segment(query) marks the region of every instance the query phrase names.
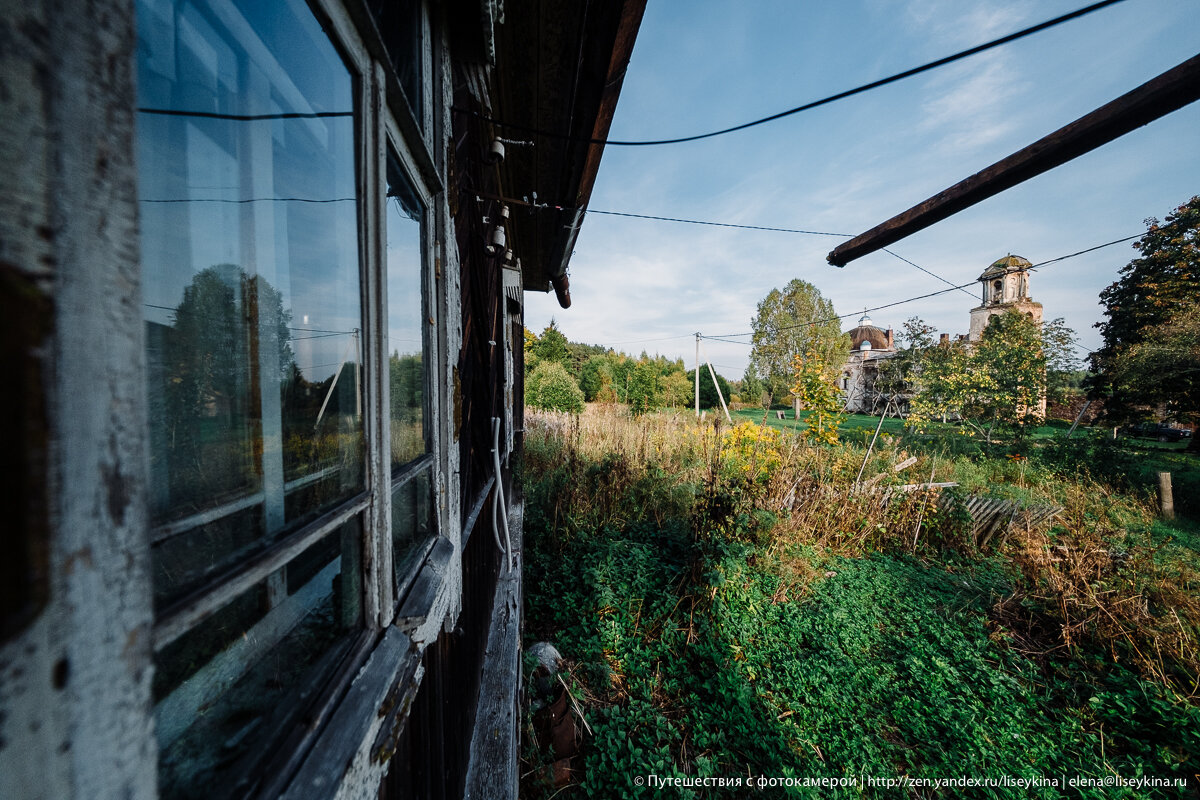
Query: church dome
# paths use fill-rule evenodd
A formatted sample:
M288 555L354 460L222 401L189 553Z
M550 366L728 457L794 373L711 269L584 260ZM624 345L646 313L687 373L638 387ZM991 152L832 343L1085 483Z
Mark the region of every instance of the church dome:
M864 315L858 322L858 326L848 332L851 342L851 350L858 351L875 349L886 350L893 348L887 332L873 325L870 316Z
M995 277L999 277L1009 273L1028 269L1033 266L1030 261L1022 257L1009 254L991 264L980 276L977 280L985 280Z

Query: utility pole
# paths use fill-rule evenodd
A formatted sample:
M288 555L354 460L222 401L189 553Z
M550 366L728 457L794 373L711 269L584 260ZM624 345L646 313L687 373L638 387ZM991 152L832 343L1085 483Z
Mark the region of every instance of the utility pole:
M695 368L694 372L695 378L695 411L697 420L700 420L700 405L699 392L700 374L699 370L700 362L700 344L701 334L696 331L695 336L696 349L695 356Z

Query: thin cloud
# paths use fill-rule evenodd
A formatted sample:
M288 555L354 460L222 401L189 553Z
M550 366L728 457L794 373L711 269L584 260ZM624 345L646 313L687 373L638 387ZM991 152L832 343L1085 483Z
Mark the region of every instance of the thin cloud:
M1025 2L975 3L967 5L957 0L906 0L886 3L890 8L903 10L903 18L911 32L926 37L939 44L956 47L969 47L1011 32L1030 23L1032 12L1038 9L1038 5Z
M923 119L920 124L920 131L938 135L933 147L941 158L954 154L968 154L1007 137L1018 128L1013 118L1024 116L1012 101L1020 96L1025 85L1010 56L999 51L982 55L974 62L949 68L946 73L930 84L932 96L922 104Z

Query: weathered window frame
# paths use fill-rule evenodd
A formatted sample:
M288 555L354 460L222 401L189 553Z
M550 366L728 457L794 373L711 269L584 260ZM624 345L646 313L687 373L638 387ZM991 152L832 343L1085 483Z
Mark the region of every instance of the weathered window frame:
M390 467L387 369L386 222L387 162L389 146L398 159L428 216L422 231L422 259L424 303L429 322L425 350L431 364L425 372L430 452L413 463L432 462L435 497L445 494L445 478L438 466L442 460L441 418L446 406L439 377L445 358L442 337L431 333L440 329L444 284L436 275L437 242L443 240L441 215L436 212L443 188L429 147L435 130L434 117L445 112L433 89L421 92L421 108L414 112L402 92L378 33L365 17L353 17L338 0L307 0L349 66L361 79L360 181L364 338L364 362L368 365L364 389L364 426L367 445L367 519L364 550L373 554L363 610L370 626L380 631L392 623L397 599L392 588L390 536L391 514L390 491L394 482ZM421 2L422 70L426 87L435 86L433 40L428 10ZM435 503L438 538L444 537L449 529L443 502Z
M383 530L389 532L386 554L387 575L393 575L397 566L392 563L393 551L389 540L395 509L391 501L397 491L424 475L428 475L434 497L442 495L437 466L439 447L437 416L443 405L436 376L439 359L437 330L439 315L435 294L437 282L433 236L435 193L418 178L418 167L405 143L401 125L395 115L409 111L407 104L385 104L382 149L384 181L380 195L386 204L387 163L393 157L415 192L424 212L421 228L422 341L425 360L423 372L425 407L424 427L427 449L424 454L393 471L390 466L390 453L385 453L388 463L386 492L389 498L387 526ZM445 536L447 528L434 504L434 534L419 546L411 565L405 572L394 576L395 593L392 604L394 612L418 582L422 571L428 572L431 553ZM382 267L380 300L383 310L383 327L387 328L387 266L385 257ZM389 410L382 418L383 426L390 426L392 416ZM385 428L383 442L386 449L390 440L390 431ZM383 237L387 236L386 209L383 209ZM386 373L388 355L385 351L381 368ZM390 402L390 392L384 389L385 402ZM430 125L424 124L421 130L428 131ZM421 39L428 41L427 29ZM422 92L424 98L431 92ZM427 64L424 73L429 74Z
M446 404L440 377L446 356L440 330L445 284L437 277L437 243L444 240L442 215L437 212L443 190L429 145L435 134L435 117L446 112L436 91L434 39L426 3L421 3L422 74L427 90L421 93L421 108L414 111L401 90L377 30L363 17L353 17L338 0L307 0L351 70L361 76L360 153L361 238L364 334L364 362L368 365L364 389L364 425L367 459L367 500L364 551L373 554L364 583L364 612L369 626L379 631L392 623L399 598L393 588L391 542L391 489L408 471L393 478L390 466L386 331L387 324L386 221L387 161L390 146L427 213L422 232L423 303L428 317L425 350L430 362L426 374L429 452L409 466L431 466L435 499L445 497L446 485L443 463L442 422ZM430 550L450 530L445 503L439 500L434 504L437 534L428 546ZM419 566L405 583L409 587L428 563L428 550L416 562Z
M153 623L153 647L158 652L218 611L225 603L269 577L298 554L358 515L363 522L362 594L363 627L333 681L322 689L310 712L315 723L303 737L280 743L280 751L267 756L276 775L261 790L276 793L300 782L306 766L313 745L319 739L352 743L362 722L344 713L345 695L352 683L371 696L394 691L398 674L419 681L419 653L404 633L390 628L405 597L421 584L434 584L435 593L443 593L447 564L455 550L447 501L444 379L447 337L441 329L445 284L440 278L439 242L446 241L442 189L430 146L440 128L434 121L444 111L434 70L438 60L427 7L421 3L421 67L425 84L420 109L411 110L373 33L335 0L306 0L351 74L357 110L355 183L358 191L359 270L362 312L364 491L264 549L237 569L215 579L163 611ZM388 149L400 163L427 212L421 238L422 295L428 327L424 327L426 433L429 451L393 475L390 464L387 353L386 197ZM420 474L431 476L435 530L397 590L392 576L391 523L391 490ZM254 500L253 496L162 525L149 532L152 542L162 541L201 524L236 512ZM408 610L408 630L424 623ZM376 650L387 650L404 658L379 659Z
M152 628L152 647L157 654L257 585L265 583L272 608L288 592L282 569L316 543L338 535L339 528L355 519L362 536L353 548L362 554L374 535L370 509L377 501L376 478L371 474L370 457L374 439L367 423L374 415L365 408L360 418L364 446L362 453L362 489L308 523L269 544L237 568L214 575L201 586L159 611ZM339 55L348 75L355 112L353 179L359 201L356 205L358 301L363 328L372 323L369 313L371 290L368 279L378 258L370 245L373 176L380 168L364 143L378 123L371 116L379 93L369 60L345 37L329 36L329 44ZM364 566L375 559L358 557L354 559L357 578L350 582L351 591L359 593L357 633L353 622L344 643L324 653L323 659L334 668L331 676L327 673L309 704L309 721L329 719L345 687L366 658L377 636L377 621L367 614L379 592L377 582ZM148 544L157 544L263 501L265 489L253 494L148 530ZM270 741L258 756L273 763L289 762L291 772L313 739L314 724L299 740L279 729L284 738ZM364 340L361 358L366 375L358 390L360 403L375 395L379 376L372 376L369 358L370 344ZM284 483L281 488L285 494L319 478L321 472ZM318 12L317 19L328 32L325 18ZM191 721L185 717L178 724L190 727ZM229 689L216 686L222 698ZM189 700L176 712L184 715ZM236 658L234 649L223 655ZM214 656L211 665L224 656Z
M364 490L262 550L239 568L214 579L158 614L153 629L154 650L159 651L207 617L232 597L271 575L283 564L355 516L369 510L376 501L371 470L371 452L376 438L370 429L372 415L366 407L363 414L365 467ZM358 213L360 300L364 330L368 330L373 321L370 315L371 278L381 255L371 247L373 229L378 228L378 220L370 217L381 167L370 144L370 132L378 126L379 82L374 64L348 23L330 25L344 13L335 4L324 0L308 0L309 8L327 31L332 46L341 56L352 81L356 107L356 187L360 200ZM155 544L204 524L233 514L261 500L262 491L150 529L149 538ZM372 374L369 335L363 341L364 374L362 390L364 406L376 391L380 376ZM296 489L321 477L321 472L284 483L285 489ZM370 518L364 518L365 537L370 540L372 527ZM364 600L377 593L364 581Z
M455 581L446 578L458 569L459 540L452 417L450 413L451 353L459 342L453 311L459 300L450 291L458 283L443 272L457 268L457 259L442 246L449 239L446 203L432 144L445 134L449 102L445 95L445 56L425 3L421 2L423 88L420 109L411 109L390 66L387 53L366 8L345 10L333 0L308 0L336 42L359 57L370 88L370 110L362 116L365 196L375 201L364 203L365 298L364 325L369 343L365 357L371 365L366 415L369 497L366 551L374 554L364 612L380 634L357 675L336 690L343 696L324 728L312 732L291 762L299 767L275 781L285 797L305 797L327 789L355 763L382 778L388 764L384 753L405 725L404 713L421 683L423 644L442 627L442 616L454 613L460 599L445 597ZM423 232L424 305L429 325L425 339L429 452L393 475L390 456L390 415L386 365L386 173L390 146L427 211ZM392 579L391 518L391 486L427 469L432 470L436 532L397 592ZM414 601L422 596L442 602L419 603L419 613L413 610Z

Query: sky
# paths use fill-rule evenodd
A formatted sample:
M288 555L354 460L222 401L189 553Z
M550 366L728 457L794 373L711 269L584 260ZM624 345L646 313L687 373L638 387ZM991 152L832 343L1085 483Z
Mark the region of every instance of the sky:
M758 301L796 277L812 283L852 328L865 309L950 287L884 251L836 268L825 262L829 250L1200 53L1200 0L1127 0L1043 32L906 80L758 127L698 142L654 147L606 147L588 209L843 234L827 236L731 229L588 213L570 263L571 309L560 309L552 294L526 293L525 325L539 334L552 319L571 341L695 360L695 333L747 342ZM1080 8L1087 0L747 0L650 0L641 26L608 138L653 139L691 135L740 124L900 72ZM888 247L898 255L956 284L971 283L995 260L1011 253L1039 263L1137 233L1200 192L1200 102L1192 104ZM1078 336L1080 356L1099 346L1100 292L1137 253L1124 242L1032 272L1029 292L1049 320L1062 316ZM876 326L897 329L914 315L950 335L967 333L970 308L979 305L979 285L869 314ZM702 348L719 373L740 380L749 360L750 345L707 339Z

